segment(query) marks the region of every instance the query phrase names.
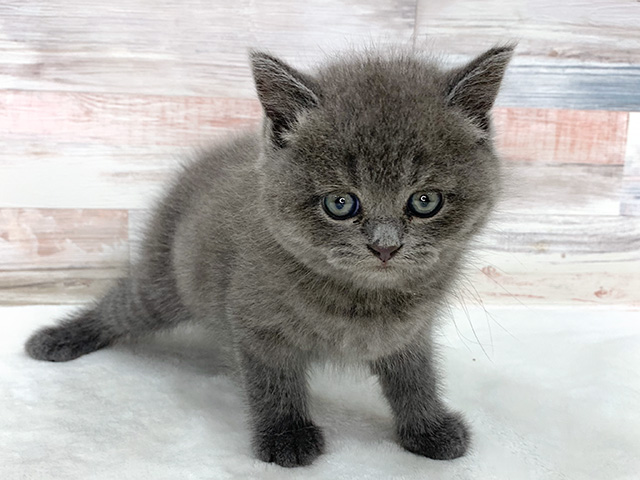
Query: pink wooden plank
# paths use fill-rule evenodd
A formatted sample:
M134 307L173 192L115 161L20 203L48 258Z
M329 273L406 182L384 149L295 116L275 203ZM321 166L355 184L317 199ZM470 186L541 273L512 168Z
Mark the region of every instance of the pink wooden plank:
M207 141L211 138L222 133L257 125L262 110L256 100L189 97L175 97L131 95L99 95L79 93L28 91L2 91L0 95L0 110L6 113L0 117L0 129L6 138L21 139L54 138L58 141L91 142L118 144L154 144L175 145L194 144Z
M496 108L494 112L494 122L496 127L498 147L506 158L521 161L534 160L540 162L574 163L585 164L613 164L622 165L624 161L627 130L628 113L615 111L592 111L515 108Z
M257 100L183 97L105 95L53 92L8 91L0 93L0 106L7 114L0 118L0 127L8 138L50 138L59 141L80 141L101 143L186 145L204 142L223 133L257 125L261 114ZM533 160L546 162L623 164L628 114L623 112L498 108L494 113L500 149L508 157L520 160Z

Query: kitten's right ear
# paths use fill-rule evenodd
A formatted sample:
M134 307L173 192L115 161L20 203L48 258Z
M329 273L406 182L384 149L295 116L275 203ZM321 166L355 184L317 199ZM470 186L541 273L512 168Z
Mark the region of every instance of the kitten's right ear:
M258 96L267 117L271 131L271 137L275 146L282 147L286 146L285 134L291 130L300 114L319 105L318 87L312 78L294 69L282 61L265 53L253 51L251 55L252 70Z
M487 130L489 126L488 114L492 107L496 98L506 69L513 55L516 44L510 44L503 46L498 46L490 49L463 66L450 72L447 84L446 100L449 105L459 108L472 118L480 128Z

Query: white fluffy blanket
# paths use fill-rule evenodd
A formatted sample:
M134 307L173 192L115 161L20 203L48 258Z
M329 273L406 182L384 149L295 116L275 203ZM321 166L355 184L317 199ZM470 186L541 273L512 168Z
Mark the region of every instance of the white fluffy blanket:
M0 310L0 480L35 479L299 479L626 479L640 479L640 316L638 311L491 308L491 318L480 310L454 312L457 329L452 322L442 330L442 351L449 403L466 414L474 431L473 450L464 458L448 462L429 460L403 451L394 441L391 416L375 381L361 373L343 374L327 368L312 375L314 420L325 429L328 451L310 467L290 470L258 462L252 457L238 389L229 379L221 375L214 356L195 332L185 332L150 343L99 351L68 363L35 362L24 354L21 346L30 332L61 314L68 307L7 307ZM474 327L487 355L478 345L470 326Z

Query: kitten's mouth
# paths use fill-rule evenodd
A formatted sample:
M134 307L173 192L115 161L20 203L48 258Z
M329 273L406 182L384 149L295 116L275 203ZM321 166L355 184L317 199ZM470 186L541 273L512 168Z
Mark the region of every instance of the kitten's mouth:
M380 261L372 268L376 271L387 272L395 269L394 268L395 263L391 260L386 260L388 261Z

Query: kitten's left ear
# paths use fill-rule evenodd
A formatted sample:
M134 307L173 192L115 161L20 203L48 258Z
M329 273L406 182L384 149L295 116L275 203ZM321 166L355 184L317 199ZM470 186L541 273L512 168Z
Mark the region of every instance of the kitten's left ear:
M513 55L515 44L492 48L462 67L454 70L449 75L447 85L446 100L449 105L460 108L474 120L478 126L485 130L489 128L488 114L493 105L499 90L506 68Z
M268 54L255 51L251 53L252 71L259 99L269 121L274 144L280 148L286 145L285 134L290 131L300 114L319 105L319 90L314 80L309 76L299 72L282 61Z

